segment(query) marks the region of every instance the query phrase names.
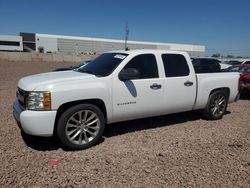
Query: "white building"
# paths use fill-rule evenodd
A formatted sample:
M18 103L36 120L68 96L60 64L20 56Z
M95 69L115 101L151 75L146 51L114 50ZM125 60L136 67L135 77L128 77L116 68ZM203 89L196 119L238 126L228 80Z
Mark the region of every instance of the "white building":
M103 52L115 50L119 50L124 49L124 40L107 39L101 38L79 37L74 36L52 35L48 34L28 33L19 33L23 38L24 48L29 48L39 52L39 48L43 48L45 53L46 52L56 53L77 54L93 53L99 54ZM175 50L184 51L188 52L191 56L204 56L205 50L205 46L197 45L182 44L164 43L153 42L133 41L128 41L127 45L129 49L158 49Z
M20 36L16 36L4 35L0 35L0 50L3 51L23 51L23 44L22 37Z

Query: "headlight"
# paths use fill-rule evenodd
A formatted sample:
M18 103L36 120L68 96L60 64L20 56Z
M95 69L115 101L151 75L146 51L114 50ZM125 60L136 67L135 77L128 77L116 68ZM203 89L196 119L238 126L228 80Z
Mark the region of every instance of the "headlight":
M28 106L28 110L36 110L41 111L45 110L46 111L51 110L51 93L49 92L42 92L38 91L40 92L29 92L27 106Z

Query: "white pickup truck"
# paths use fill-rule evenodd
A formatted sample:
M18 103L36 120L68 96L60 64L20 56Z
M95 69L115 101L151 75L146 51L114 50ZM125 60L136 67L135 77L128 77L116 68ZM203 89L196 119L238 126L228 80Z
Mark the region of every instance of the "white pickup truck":
M235 101L239 98L238 89L239 73L222 73L196 74L192 64L190 58L186 52L167 51L159 50L132 50L130 51L117 51L105 53L101 55L85 66L79 69L69 71L45 73L22 78L18 83L17 98L13 105L13 113L22 131L30 135L45 136L57 135L65 147L75 150L87 148L96 144L102 135L106 124L122 121L174 113L200 109L205 117L212 120L221 119L226 110L227 104Z

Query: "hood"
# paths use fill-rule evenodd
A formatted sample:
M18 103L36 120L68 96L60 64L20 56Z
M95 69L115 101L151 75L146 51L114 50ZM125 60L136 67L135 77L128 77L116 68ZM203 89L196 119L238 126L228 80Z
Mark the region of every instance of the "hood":
M88 74L86 73L82 73L74 71L64 71L60 72L53 72L38 74L25 77L19 80L18 87L26 91L32 91L36 89L38 87L44 85L52 85L49 87L53 87L53 83L54 84L61 82L65 82L69 81L82 79L95 78L95 75Z

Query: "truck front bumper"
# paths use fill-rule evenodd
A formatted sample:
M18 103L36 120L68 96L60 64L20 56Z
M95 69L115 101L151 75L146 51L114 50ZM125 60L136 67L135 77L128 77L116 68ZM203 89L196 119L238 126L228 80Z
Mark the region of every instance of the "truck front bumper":
M41 136L48 137L53 135L55 119L56 117L56 111L37 111L23 110L20 106L17 100L13 103L13 115L15 118L21 130L22 130L27 134L37 136Z

